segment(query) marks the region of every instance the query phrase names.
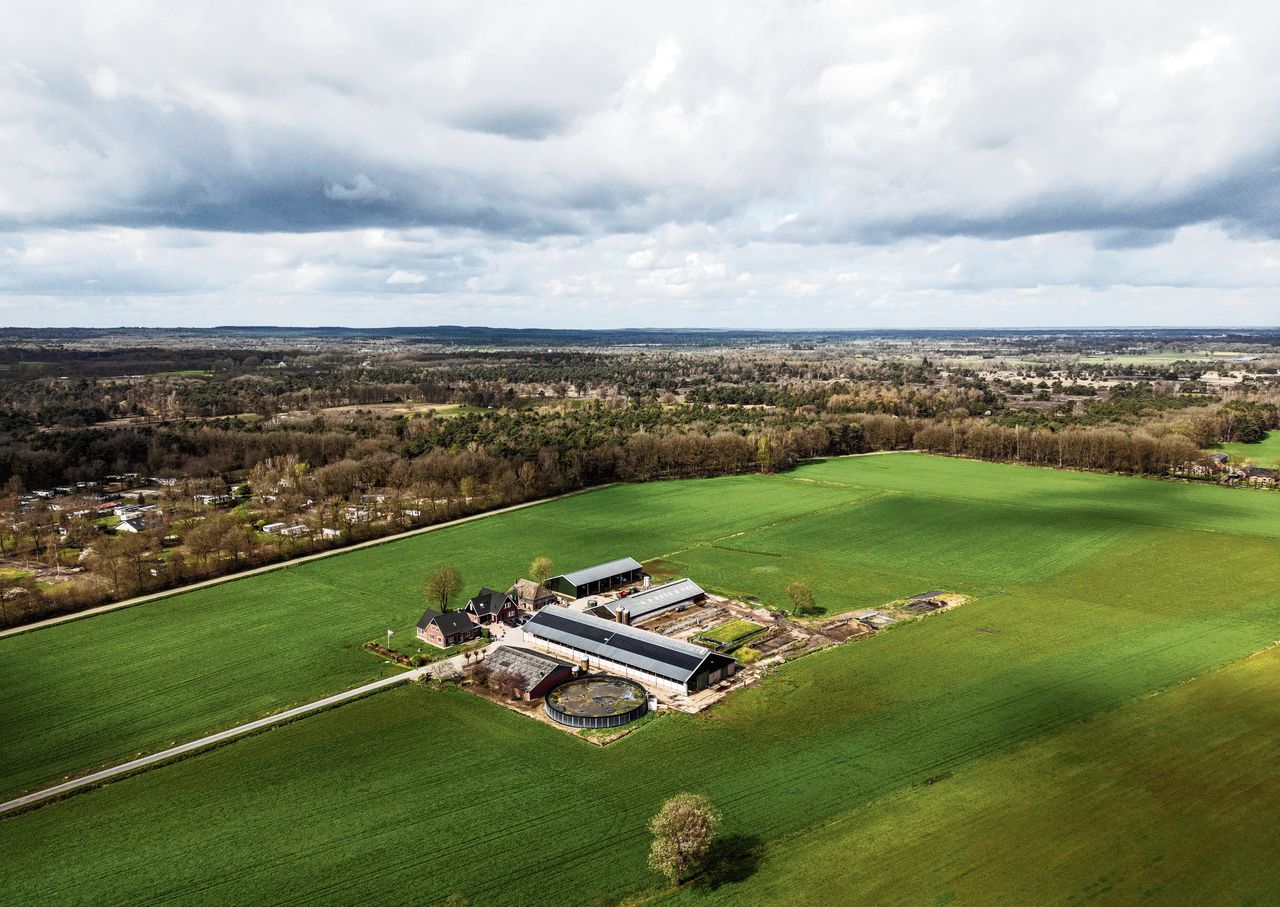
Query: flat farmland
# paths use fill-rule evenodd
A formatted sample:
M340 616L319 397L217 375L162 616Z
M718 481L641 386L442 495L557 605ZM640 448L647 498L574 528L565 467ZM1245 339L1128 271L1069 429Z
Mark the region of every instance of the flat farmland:
M907 789L787 841L785 847L768 853L749 884L692 889L668 902L809 904L814 890L837 890L852 903L1095 903L1262 904L1280 900L1280 875L1265 868L1274 864L1280 796L1274 773L1280 758L1280 738L1269 731L1280 723L1280 651L1270 649L1253 657L930 783Z
M813 588L817 604L831 614L878 604L943 586L969 594L987 594L1045 580L1126 543L1141 527L1118 520L1102 520L1050 510L887 490L854 506L832 509L806 518L749 531L729 539L698 546L667 558L668 569L694 576L722 593L774 603L786 603L785 586L793 580L804 580Z
M1269 493L1239 495L1234 490L1188 483L1149 480L1135 481L1125 477L918 455L907 454L827 460L802 467L780 478L804 484L822 483L834 488L852 486L865 490L882 489L934 499L944 499L1040 510L1094 523L1116 522L1141 526L1180 528L1280 538L1280 499Z
M613 487L172 597L168 599L0 640L0 797L114 763L376 679L383 665L359 646L390 628L409 634L423 607L421 588L427 574L440 562L456 564L464 578L464 597L485 584L505 589L525 572L534 554L549 553L564 570L627 554L645 559L733 532L808 515L867 495L860 490L817 487L783 495L772 479L748 476L689 483Z
M349 902L354 892L394 891L435 902L457 891L481 903L575 903L663 894L644 862L647 821L666 795L684 788L708 793L722 809L731 853L719 872L679 895L691 900L800 903L842 891L867 902L1034 900L1129 895L1188 883L1205 845L1227 853L1241 794L1226 802L1194 781L1217 764L1271 815L1280 792L1265 739L1274 723L1274 673L1249 656L1275 642L1280 613L1278 496L903 455L830 461L780 477L617 488L532 509L540 524L527 529L549 553L554 523L597 495L607 496L569 529L590 534L611 523L624 533L673 513L695 525L672 525L667 546L624 540L638 558L774 544L781 568L793 573L804 558L851 572L875 568L886 587L965 586L979 594L959 608L794 662L700 716L666 714L608 749L594 747L461 692L410 688L380 695L0 822L0 898L7 902ZM946 509L937 524L968 540L970 563L944 532L924 529L919 546L889 535L893 500L918 522L921 501L975 501L972 520ZM1261 840L1241 843L1230 867L1234 892L1273 892L1274 832L1245 822ZM756 493L773 507L752 525L735 528L725 506L726 487L738 497ZM1093 885L1106 850L1125 879ZM458 847L503 854L502 860L459 860ZM1067 818L1060 822L1034 819L1041 799ZM628 496L661 489L666 499L636 507ZM877 530L859 534L853 515L865 509ZM1160 707L1187 714L1163 732ZM521 547L510 526L490 544ZM612 554L608 537L581 550ZM1235 695L1220 717L1207 702ZM519 568L527 553L496 552ZM1200 706L1184 698L1212 683ZM1153 845L1139 855L1118 852L1135 843ZM1203 864L1202 886L1221 869ZM1018 537L1050 533L1055 544ZM1169 780L1143 790L1141 778ZM1110 777L1111 798L1096 788ZM1191 527L1201 516L1214 531Z

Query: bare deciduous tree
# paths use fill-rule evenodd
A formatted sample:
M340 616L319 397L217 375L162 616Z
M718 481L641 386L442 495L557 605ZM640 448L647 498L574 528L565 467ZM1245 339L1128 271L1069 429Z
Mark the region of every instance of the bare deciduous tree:
M447 611L450 599L460 591L462 584L460 572L455 568L448 564L439 566L429 577L424 590L424 594L428 601L438 604L441 611Z

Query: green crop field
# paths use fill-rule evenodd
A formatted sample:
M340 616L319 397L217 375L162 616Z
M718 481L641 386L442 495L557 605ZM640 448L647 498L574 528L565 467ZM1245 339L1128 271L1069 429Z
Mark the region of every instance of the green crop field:
M478 903L578 903L664 893L644 864L647 821L665 796L684 788L708 793L725 814L723 860L681 898L741 903L828 898L845 891L858 902L1134 900L1172 890L1194 903L1221 871L1241 900L1274 897L1275 739L1277 659L1246 657L1274 643L1280 623L1280 495L902 455L824 461L788 474L610 489L0 642L7 786L32 782L123 754L120 738L151 746L362 679L381 665L352 647L419 609L414 590L433 562L456 559L471 585L499 583L544 549L563 566L625 553L689 565L694 578L715 592L738 586L772 601L791 578L809 578L821 606L834 610L944 587L976 596L960 608L796 661L702 715L667 714L603 750L464 693L413 687L379 695L0 822L0 899L4 902L320 902L379 896L432 902L459 891ZM1239 828L1260 838L1229 847L1247 796L1261 805ZM1035 812L1041 802L1061 811L1062 822ZM1198 857L1229 854L1228 870Z
M761 625L745 619L736 619L711 629L700 634L701 638L716 643L726 645L751 636L765 629Z
M1225 443L1217 447L1229 455L1231 463L1236 465L1251 463L1261 466L1272 467L1280 464L1280 431L1271 431L1262 442L1250 444L1240 443Z
M766 854L749 889L751 899L776 904L810 904L815 890L837 891L850 903L1070 903L1090 900L1108 903L1263 904L1280 900L1280 876L1263 868L1274 863L1280 795L1273 768L1280 760L1280 738L1266 730L1280 724L1280 651L1272 649L1244 661L932 782L906 789L793 838ZM727 885L714 892L698 887L671 899L676 902L740 904L744 886Z

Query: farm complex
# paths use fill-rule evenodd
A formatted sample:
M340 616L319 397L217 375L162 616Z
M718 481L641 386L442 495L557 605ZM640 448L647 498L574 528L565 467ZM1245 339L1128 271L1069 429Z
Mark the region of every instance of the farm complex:
M814 903L832 895L857 903L1270 902L1280 897L1274 862L1280 743L1264 729L1280 719L1280 662L1273 647L1280 604L1280 523L1273 495L1194 482L1153 481L902 453L813 462L780 474L615 486L0 639L0 784L7 798L384 678L428 675L96 788L0 819L0 898L4 903L341 902L356 891L434 903ZM695 882L669 889L646 866L647 824L667 797L686 790L704 794L723 811L723 857ZM456 565L462 590L424 614L423 572L443 562ZM414 672L368 652L367 641L438 658ZM529 578L531 557L551 556L561 574ZM462 846L502 854L501 859L458 859ZM477 697L476 670L490 672L489 690ZM443 767L454 772L447 791L433 783Z

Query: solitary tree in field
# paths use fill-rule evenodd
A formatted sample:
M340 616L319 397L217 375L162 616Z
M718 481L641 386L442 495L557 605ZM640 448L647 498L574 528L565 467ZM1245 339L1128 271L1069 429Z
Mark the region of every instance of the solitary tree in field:
M540 585L545 585L548 579L553 575L554 565L551 559L543 554L534 558L529 567L530 576L534 581Z
M424 591L425 598L430 602L438 604L441 611L447 611L450 599L460 591L462 584L461 576L456 568L446 564L440 566L429 576Z
M668 799L648 825L654 836L649 858L649 867L667 876L673 885L678 885L706 857L720 821L720 815L706 796L690 793L680 793Z
M793 604L795 613L803 615L813 612L814 606L814 596L808 584L800 581L794 581L786 587L786 593Z

